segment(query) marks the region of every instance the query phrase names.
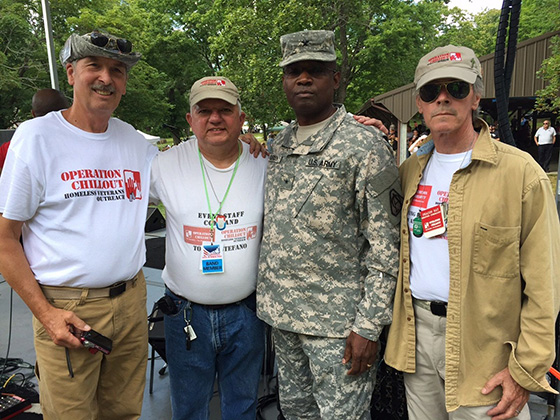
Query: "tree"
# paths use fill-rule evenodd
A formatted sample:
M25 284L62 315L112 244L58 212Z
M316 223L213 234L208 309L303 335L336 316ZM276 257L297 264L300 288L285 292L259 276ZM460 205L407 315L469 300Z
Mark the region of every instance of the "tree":
M193 81L208 75L223 75L232 79L240 89L243 106L250 124L265 127L293 117L282 90L280 62L281 56L279 40L281 35L307 29L334 30L342 84L334 100L345 104L348 110L354 111L372 97L411 82L418 59L434 47L451 43L471 46L479 56L493 52L499 11L493 9L471 17L459 9L448 9L446 0L274 0L98 0L50 0L55 44L57 53L70 33L86 33L94 29L103 29L118 35L126 35L143 55L142 63L132 70L126 95L115 115L155 134L168 135L165 123L182 128L187 126L184 117L188 109L188 94ZM0 0L0 126L6 127L28 118L30 98L37 88L49 87L41 10L38 0ZM520 41L560 27L560 14L556 0L523 0L519 36ZM65 71L60 65L58 69L61 89L71 98L71 88L67 85ZM554 79L554 67L541 74L553 74L550 84Z
M545 88L537 92L537 100L535 108L539 111L560 114L560 37L557 36L553 39L551 49L552 47L551 55L548 59L544 60L538 75L548 82Z
M442 2L434 1L421 1L417 2L396 0L383 2L371 19L368 36L364 43L364 47L357 54L351 83L348 88L348 96L346 100L347 108L354 111L360 108L365 101L377 95L391 90L412 82L416 65L420 57L429 50L431 42L442 29L445 9Z
M0 0L0 128L7 128L31 117L30 110L31 98L35 90L41 87L47 87L49 78L45 61L40 61L42 56L47 57L40 25L34 18L37 14L37 3L32 0Z
M533 38L549 32L557 31L560 27L560 7L558 0L523 0L522 2L519 26L518 42Z
M155 133L161 133L163 125L172 106L168 101L166 96L169 80L164 73L155 68L144 58L130 72L127 87L127 91L114 115L132 124L139 129ZM89 3L81 8L78 16L71 16L66 19L66 23L75 33L84 34L96 29L104 30L116 36L126 35L129 39L133 40L133 51L147 51L154 43L153 38L146 35L154 32L150 14L135 0L124 3L119 0L105 0L100 2ZM68 85L61 83L61 89L70 90ZM60 38L61 43L68 37L69 33Z
M560 27L560 10L558 0L524 0L522 4L519 28L519 41L521 41L547 33L557 31ZM549 112L560 114L560 41L557 35L552 42L550 58L543 61L541 68L537 74L548 83L545 88L537 92L537 98L535 109L541 112Z

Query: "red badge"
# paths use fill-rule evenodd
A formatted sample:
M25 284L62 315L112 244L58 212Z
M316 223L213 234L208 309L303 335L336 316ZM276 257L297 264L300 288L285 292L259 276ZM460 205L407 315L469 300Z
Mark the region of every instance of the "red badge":
M421 212L421 216L423 231L425 237L430 238L443 234L446 230L443 207L442 205L437 205Z

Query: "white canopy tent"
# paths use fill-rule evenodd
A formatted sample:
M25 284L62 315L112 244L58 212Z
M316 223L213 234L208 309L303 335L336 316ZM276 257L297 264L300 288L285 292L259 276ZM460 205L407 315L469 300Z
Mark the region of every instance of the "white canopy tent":
M157 145L157 142L160 141L160 137L151 135L143 132L139 130L135 130L139 133L150 143L153 145Z

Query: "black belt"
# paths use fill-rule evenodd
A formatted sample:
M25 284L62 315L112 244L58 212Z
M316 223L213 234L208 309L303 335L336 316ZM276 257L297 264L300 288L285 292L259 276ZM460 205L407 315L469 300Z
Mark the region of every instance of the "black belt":
M413 302L419 306L425 309L430 311L434 315L442 317L446 317L447 313L447 302L439 301L430 301L413 298Z

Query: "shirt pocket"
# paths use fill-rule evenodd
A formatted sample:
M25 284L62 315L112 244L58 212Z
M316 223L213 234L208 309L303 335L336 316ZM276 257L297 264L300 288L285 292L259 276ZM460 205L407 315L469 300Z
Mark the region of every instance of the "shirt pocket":
M520 237L520 227L503 227L493 226L477 222L475 226L474 248L473 255L473 272L483 275L491 277L514 278L520 275L519 259Z
M333 173L325 173L321 171L310 171L300 177L293 177L294 187L288 200L293 200L291 204L291 215L293 223L300 228L303 228L327 238L331 232L339 232L342 215L342 203L348 201L344 195L343 180L339 178ZM278 198L282 200L283 196Z

